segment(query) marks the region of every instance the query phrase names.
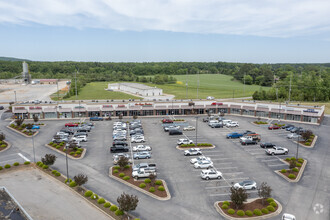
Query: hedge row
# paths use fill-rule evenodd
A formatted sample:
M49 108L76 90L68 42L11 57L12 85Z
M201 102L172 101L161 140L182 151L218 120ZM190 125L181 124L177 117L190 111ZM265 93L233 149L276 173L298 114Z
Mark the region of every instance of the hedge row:
M254 121L255 124L269 124L267 122L261 121Z
M197 146L203 147L204 146L214 146L212 144L208 143L198 143ZM194 144L184 144L180 145L180 147L195 147L197 145Z
M2 170L4 168L8 169L12 167L13 166L18 166L21 164L19 162L15 162L15 164L14 162L12 166L9 164L5 164L4 167L0 166L0 170ZM24 164L25 165L27 165L31 163L29 161L25 161Z
M222 205L222 209L228 210L227 211L227 213L231 215L235 214L235 213L239 216L245 216L245 215L250 217L254 215L259 216L263 215L264 214L268 214L269 212L273 212L275 211L275 207L277 207L277 203L275 202L273 198L268 198L267 201L270 204L266 207L268 208L258 209L254 209L253 212L250 210L242 211L244 210L237 210L236 213L234 209L228 209L230 205L230 202L226 201L224 201Z

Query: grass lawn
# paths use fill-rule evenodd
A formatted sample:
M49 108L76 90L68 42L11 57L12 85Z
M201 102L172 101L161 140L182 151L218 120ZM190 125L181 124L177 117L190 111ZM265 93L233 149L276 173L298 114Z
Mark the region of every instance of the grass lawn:
M325 114L330 114L330 102L289 102L291 103L309 106L320 106L325 105Z
M114 99L140 99L140 97L138 97L124 93L120 92L107 91L104 89L108 87L108 83L113 83L111 82L93 82L92 83L88 83L85 87L81 89L80 94L79 92L77 100L96 100L105 99L109 100ZM74 96L69 97L71 98L65 99L66 100L74 100L77 98Z
M199 74L200 84L198 94L198 99L206 99L207 96L212 96L216 98L230 98L247 97L251 96L255 91L260 89L260 86L254 85L245 85L245 95L244 92L244 85L240 82L230 80L234 77L230 76L221 74ZM158 88L162 88L164 93L169 94L174 94L176 99L186 99L186 78L188 83L188 99L197 99L197 79L198 75L172 75L178 80L176 84L154 85L156 84L147 83L145 84L152 86L157 86ZM263 87L264 90L268 90L270 87Z

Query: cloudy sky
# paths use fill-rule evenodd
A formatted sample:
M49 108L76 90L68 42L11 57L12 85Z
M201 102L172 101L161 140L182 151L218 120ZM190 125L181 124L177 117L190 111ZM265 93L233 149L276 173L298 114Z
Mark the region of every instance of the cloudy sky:
M34 60L47 60L52 61L59 60L131 62L164 61L220 61L265 63L288 62L330 62L330 0L207 0L80 0L0 0L0 56L18 57Z

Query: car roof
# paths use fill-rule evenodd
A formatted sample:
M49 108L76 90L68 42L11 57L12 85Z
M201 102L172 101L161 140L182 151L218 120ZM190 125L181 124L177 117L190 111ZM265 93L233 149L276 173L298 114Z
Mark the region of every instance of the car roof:
M241 182L239 182L244 184L247 183L255 183L255 181L251 180L245 180Z

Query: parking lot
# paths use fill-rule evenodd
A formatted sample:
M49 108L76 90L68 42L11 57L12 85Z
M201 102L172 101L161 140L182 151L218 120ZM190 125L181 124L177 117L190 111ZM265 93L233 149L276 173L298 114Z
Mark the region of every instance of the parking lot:
M273 197L285 205L284 211L294 213L298 219L325 219L330 210L325 209L322 215L315 215L313 207L318 201L325 207L329 207L328 195L329 190L326 184L329 180L326 176L326 171L321 171L324 161L328 156L327 149L316 146L315 150L299 147L299 155L307 159L309 164L306 169L302 180L297 184L291 184L287 182L273 171L288 167L278 159L295 156L298 147L293 141L286 138L287 132L283 130L268 130L267 127L258 126L251 124L254 119L231 116L225 117L239 122L240 128L212 128L202 121L202 117L198 117L197 143L210 143L216 146L212 149L202 149L203 155L212 159L215 168L223 174L223 178L214 180L202 180L200 176L201 169L195 169L189 160L195 156L184 156L182 150L176 149L176 143L179 138L188 138L196 142L196 131L184 131L184 135L175 135L171 136L163 130L161 118L140 118L144 130L146 142L144 144L152 147L151 159L144 159L134 160L134 163L148 162L157 164L157 177L166 181L172 197L171 200L162 202L153 199L127 186L108 177L109 166L113 166L113 158L109 150L112 145L112 134L114 121L98 121L88 136L88 140L81 145L88 150L83 160L69 160L69 171L71 177L81 172L88 174L89 180L86 186L116 204L116 198L123 192L138 195L140 200L137 210L132 213L144 219L222 219L213 206L214 201L229 200L229 190L232 185L243 180L254 180L259 185L263 182L267 182L273 189ZM36 154L37 161L47 153L53 153L58 157L54 168L65 174L66 172L64 156L45 147L55 133L62 128L67 121L45 121L46 125L35 138ZM226 139L226 135L233 131L240 131L251 130L261 135L261 142L270 142L289 149L289 155L270 156L265 154L265 150L258 145L241 146L238 139ZM7 140L13 144L11 149L0 155L1 164L10 163L17 159L22 159L18 153L33 161L32 140L23 138L20 134L7 130ZM326 133L320 127L308 125L302 127L310 128L320 137ZM196 126L196 117L183 117L186 121L186 125ZM318 138L318 144L327 143L327 135ZM249 190L250 198L257 197L257 190ZM301 198L315 198L312 200L300 205ZM314 178L320 179L320 183L313 182ZM2 129L5 130L4 126L6 121L2 121ZM167 216L161 215L166 208ZM131 147L139 145L135 143Z

